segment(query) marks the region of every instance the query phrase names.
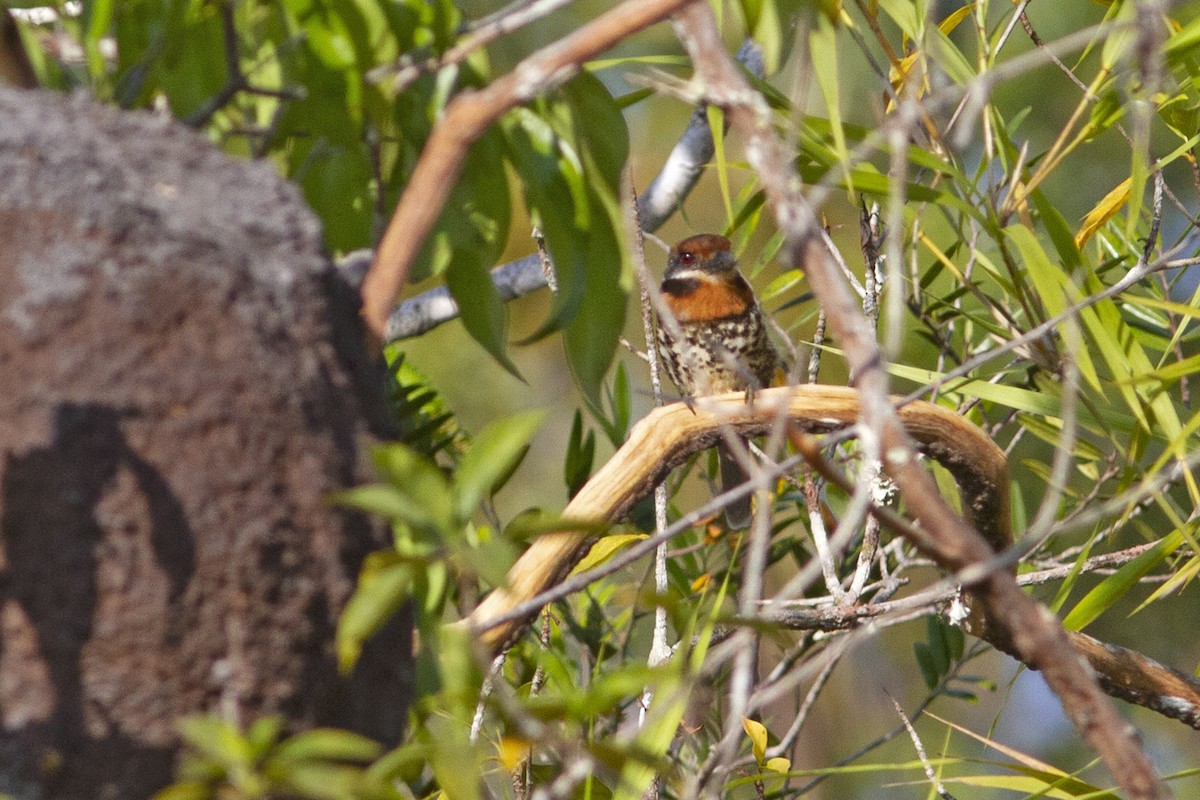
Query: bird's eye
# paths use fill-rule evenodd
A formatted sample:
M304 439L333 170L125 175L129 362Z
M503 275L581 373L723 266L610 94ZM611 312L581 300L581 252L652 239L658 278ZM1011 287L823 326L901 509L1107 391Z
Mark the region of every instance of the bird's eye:
M696 262L696 255L692 252L688 251L680 252L680 262L685 265L690 265Z

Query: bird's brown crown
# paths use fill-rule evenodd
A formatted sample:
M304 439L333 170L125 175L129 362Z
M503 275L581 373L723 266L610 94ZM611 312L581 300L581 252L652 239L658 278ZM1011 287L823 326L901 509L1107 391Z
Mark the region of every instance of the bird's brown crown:
M727 238L714 234L699 234L683 240L671 250L661 290L665 302L680 323L699 322L737 317L747 313L755 307L755 297L752 289L737 269L737 261L731 251L731 244Z
M695 270L702 270L708 272L724 272L736 270L738 260L732 255L731 243L726 237L715 234L698 234L683 240L670 250L666 277L672 277L673 273Z

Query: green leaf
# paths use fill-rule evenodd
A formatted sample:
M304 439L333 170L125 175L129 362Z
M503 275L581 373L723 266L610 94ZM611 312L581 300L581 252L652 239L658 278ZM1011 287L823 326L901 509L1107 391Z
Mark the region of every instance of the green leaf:
M932 690L937 687L941 676L937 669L936 663L930 647L927 643L921 642L914 645L914 654L924 681L927 687Z
M506 353L506 308L491 278L490 270L502 254L511 222L508 181L502 158L502 146L498 134L490 131L472 146L463 167L462 176L452 192L424 251L431 272L447 271L447 286L459 306L464 327L507 371L519 378L519 372Z
M265 754L276 744L284 727L284 719L278 716L267 716L256 720L245 733L246 739L258 754Z
M307 201L323 222L327 246L337 252L346 252L368 245L370 240L372 202L368 189L372 176L369 155L359 143L349 145L318 139L309 147L298 145L295 150L295 157L303 156L292 177L301 185Z
M328 728L314 728L291 737L276 747L272 755L273 760L277 762L286 762L320 760L363 762L371 761L379 756L384 748L378 742L347 730Z
M559 285L549 317L524 342L536 341L560 329L572 319L583 301L583 276L585 269L586 238L583 233L589 219L582 163L564 144L559 135L543 117L526 108L517 108L502 119L513 167L518 174L526 203L535 224L543 233Z
M469 263L463 258L453 258L448 268L446 278L446 285L459 307L464 327L474 340L484 347L503 368L516 378L523 379L518 369L506 352L507 310L491 278L490 270L486 266Z
M397 439L425 458L432 458L439 453L444 453L452 460L457 460L461 443L467 438L444 399L432 385L430 379L412 365L396 345L385 348L385 356L389 362L387 391L389 408L400 429Z
M647 534L640 533L632 534L614 534L602 537L595 542L584 557L571 572L572 575L581 573L605 563L609 560L619 551L628 545L647 538Z
M169 103L172 113L181 118L187 117L221 89L227 78L224 56L224 37L220 21L215 8L207 4L195 6L189 3L186 16L169 17L159 63L159 84Z
M359 767L333 763L311 762L301 762L288 765L280 783L289 789L289 793L313 800L345 800L356 796L363 783L363 770Z
M356 52L343 14L351 9L344 3L336 10L328 4L314 0L284 0L303 26L306 36L306 44L329 69L346 70L356 66Z
M463 549L457 555L465 561L467 567L481 578L491 587L500 587L505 585L508 571L516 559L518 553L515 547L507 539L491 538L480 542L476 547Z
M1069 630L1081 630L1097 618L1114 603L1126 595L1133 586L1160 563L1183 542L1182 534L1175 532L1164 537L1153 547L1121 567L1114 573L1108 576L1084 596L1063 620L1063 627Z
M421 505L413 501L408 495L389 484L372 484L332 493L330 497L331 502L381 516L392 521L412 522L420 520L431 525L430 519Z
M607 192L614 196L620 193L621 175L629 155L629 137L625 120L618 105L602 81L586 70L563 86L562 93L571 107L571 112L575 120L574 129L586 158L586 166L590 177L600 180Z
M399 560L399 555L390 550L370 554L364 562L356 588L339 620L335 641L339 668L344 674L353 668L361 652L362 645L398 611L408 597L413 578L411 566Z
M1074 299L1072 291L1074 287L1064 270L1051 262L1045 251L1029 229L1022 225L1012 225L1005 229L1005 234L1017 245L1028 274L1034 285L1049 317L1056 316L1065 311L1069 302ZM1098 391L1104 391L1087 349L1081 346L1076 352L1078 365L1081 373L1091 386Z
M609 405L612 411L611 419L604 416L601 409L593 409L607 437L615 449L619 448L625 440L630 425L632 393L627 370L623 362L618 362L608 395Z
M427 530L439 530L445 533L454 527L452 496L450 484L441 470L431 461L402 444L391 443L375 447L372 452L372 458L381 475L404 501L404 521Z
M462 459L453 477L454 509L456 520L467 521L474 513L480 501L516 467L528 446L530 440L545 418L544 412L534 411L493 422L476 435L469 449Z
M852 160L848 152L845 132L842 125L839 74L839 70L833 67L838 63L837 37L834 22L822 14L816 20L809 33L809 41L813 63L820 66L813 71L829 114L829 123L833 140L833 150L838 164L842 166L847 188L854 192L852 172L849 166Z
M1118 61L1123 59L1134 44L1136 27L1136 4L1118 3L1113 3L1105 15L1105 20L1114 22L1115 26L1108 35L1104 37L1101 58L1101 65L1107 70L1112 70L1116 65Z
M724 113L720 108L714 105L709 105L706 109L706 113L711 137L713 141L716 172L722 201L726 212L726 220L734 220L734 215L731 199L728 169L724 136L726 127Z
M89 72L93 81L98 81L104 77L106 71L105 60L100 51L100 40L108 34L114 17L114 0L93 0L83 5L84 22L86 26L86 34L84 38L84 47Z
M1074 236L1064 216L1046 197L1042 191L1038 189L1031 193L1031 198L1058 254L1059 259L1068 270L1073 270L1081 265L1081 254L1075 243Z
M625 284L624 251L609 218L605 218L587 232L582 291L588 302L580 304L575 316L567 326L565 337L568 361L582 393L591 403L598 406L601 386L614 357L624 325L627 302L627 288Z
M741 0L739 5L748 33L761 47L765 73L769 76L775 74L786 60L794 39L793 31L798 15L810 5L796 0Z
M562 89L563 100L551 98L542 103L539 115L520 108L505 117L505 131L513 164L522 179L526 200L552 257L559 288L549 317L526 341L534 341L564 327L568 362L589 405L598 409L601 384L615 353L624 322L627 295L632 282L618 231L624 225L617 194L628 145L623 118L608 92L593 76L581 75Z
M179 782L165 788L153 795L153 800L210 800L214 795L213 789L208 782Z
M442 717L430 720L429 735L436 744L430 755L429 763L447 800L480 800L482 777L476 751L469 740L463 725L454 720Z
M200 714L185 717L176 722L176 727L184 741L196 752L225 767L247 767L255 762L257 754L254 747L236 728L215 715Z
M1165 45L1165 52L1168 58L1172 60L1180 59L1190 54L1200 46L1200 17L1194 17L1170 36Z
M588 431L585 438L583 431L583 419L581 411L577 409L573 419L563 470L564 480L567 486L569 497L574 497L590 477L595 453L595 431Z

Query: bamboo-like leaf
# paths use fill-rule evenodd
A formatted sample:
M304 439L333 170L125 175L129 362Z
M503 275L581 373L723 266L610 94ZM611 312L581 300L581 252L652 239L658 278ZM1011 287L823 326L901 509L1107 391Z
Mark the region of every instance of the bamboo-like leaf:
M1063 627L1069 630L1081 630L1097 618L1114 603L1126 595L1134 585L1160 563L1184 541L1180 532L1173 532L1164 537L1152 548L1121 567L1103 580L1083 597L1063 620Z
M607 562L618 552L634 542L647 538L647 534L641 533L633 533L629 534L613 534L599 538L581 561L576 565L571 574L578 574L599 566Z
M1005 234L1016 244L1024 262L1027 272L1049 316L1058 316L1066 310L1068 303L1077 299L1079 294L1064 271L1051 262L1048 255L1029 229L1022 225L1014 225L1005 229ZM1081 374L1091 387L1099 392L1103 392L1103 387L1086 347L1079 347L1076 354L1076 362Z
M1074 240L1077 248L1081 249L1092 236L1121 210L1128 201L1130 196L1131 178L1126 178L1106 194L1104 198L1085 215L1083 222L1075 235Z
M853 178L845 133L842 125L839 75L836 27L829 18L819 14L809 34L809 46L815 67L814 74L828 112L828 122L832 135L834 155L843 172L847 189L853 194L854 190Z
M408 597L413 578L413 569L407 564L399 561L395 553L386 551L370 555L364 563L355 591L339 619L335 639L339 668L347 673L358 660L362 646L400 607Z
M708 123L714 146L714 156L719 189L727 220L733 220L734 216L731 197L729 177L729 167L726 155L724 134L725 130L724 114L719 107L710 104L706 110Z

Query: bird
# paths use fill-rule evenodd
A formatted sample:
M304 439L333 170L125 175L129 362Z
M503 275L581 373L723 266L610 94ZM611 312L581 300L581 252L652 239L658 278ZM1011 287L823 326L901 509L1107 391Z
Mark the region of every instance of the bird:
M782 363L768 336L767 325L754 290L739 270L729 239L717 234L696 234L681 241L670 250L667 266L660 288L660 318L665 311L673 320L659 320L656 345L666 372L689 404L697 397L733 391L745 391L750 400L755 390L770 386ZM718 454L723 491L743 483L748 476L727 448L719 446ZM750 498L746 496L726 506L725 517L729 529L747 528L751 518Z

